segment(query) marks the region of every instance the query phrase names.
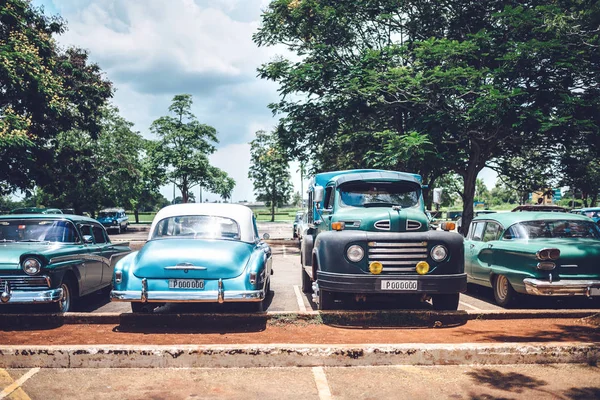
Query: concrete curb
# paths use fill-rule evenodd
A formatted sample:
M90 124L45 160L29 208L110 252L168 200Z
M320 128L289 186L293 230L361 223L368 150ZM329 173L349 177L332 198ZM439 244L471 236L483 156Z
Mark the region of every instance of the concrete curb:
M0 368L216 368L343 366L426 365L453 365L476 364L487 365L522 364L583 363L595 365L600 357L600 345L595 343L497 344L370 344L359 345L302 345L282 344L260 345L219 345L141 346L119 345L83 346L0 346Z
M19 326L81 324L154 324L196 324L204 322L219 323L248 323L281 324L310 323L343 326L368 325L394 327L431 326L464 324L471 320L541 319L585 318L600 313L597 308L587 310L504 310L482 311L441 311L415 310L355 311L330 311L243 313L168 314L96 313L36 314L0 314L0 326L18 327Z

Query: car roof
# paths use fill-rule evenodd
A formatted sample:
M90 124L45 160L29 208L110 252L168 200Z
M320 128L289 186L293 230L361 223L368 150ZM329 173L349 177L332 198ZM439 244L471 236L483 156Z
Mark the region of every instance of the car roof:
M124 209L120 208L107 208L99 211L100 212L124 212Z
M10 211L11 214L44 214L49 213L58 214L62 214L62 210L55 208L47 208L27 207L20 207L22 208L17 208Z
M181 204L170 205L163 208L157 213L152 222L148 237L150 241L154 231L158 222L166 218L178 216L202 215L211 216L216 216L228 218L235 220L238 224L240 229L240 240L246 242L255 242L253 218L253 211L248 207L240 204L222 203L185 203Z
M600 207L585 207L587 208L582 208L576 210L578 211L584 212L593 211L600 211ZM574 209L573 211L575 211Z
M582 215L564 212L525 212L521 213L506 212L487 214L475 217L472 221L485 220L493 220L498 222L506 228L509 226L519 222L542 220L575 220L590 221L590 218Z
M68 214L41 214L14 214L0 215L0 219L33 219L56 220L68 220L72 222L92 222L99 223L96 220L85 216L76 215Z

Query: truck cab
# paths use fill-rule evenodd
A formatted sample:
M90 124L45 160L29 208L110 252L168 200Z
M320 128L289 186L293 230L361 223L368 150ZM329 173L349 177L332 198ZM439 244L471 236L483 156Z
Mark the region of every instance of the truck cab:
M464 271L463 238L459 234L430 229L422 194L422 181L419 175L401 172L369 169L328 172L317 174L312 178L308 193L308 228L301 245L302 287L304 292L313 294L313 298L321 310L336 308L340 300L351 298L362 300L387 298L400 301L408 296L417 296L424 300L431 298L435 310L457 310L460 293L466 291L466 275Z

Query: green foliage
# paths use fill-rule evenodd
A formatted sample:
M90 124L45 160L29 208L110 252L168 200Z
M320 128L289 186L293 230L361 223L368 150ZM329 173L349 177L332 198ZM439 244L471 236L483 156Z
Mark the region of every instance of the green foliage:
M259 76L278 83L281 99L270 108L282 116L277 132L282 144L292 156L312 161L316 170L375 166L419 172L432 188L438 178L452 171L462 177L463 222L467 225L472 217L477 175L488 164L509 165L513 158L526 156L525 150L541 153L583 130L598 132L599 59L597 49L600 39L597 33L600 11L599 3L578 0L517 2L512 0L424 2L420 0L375 0L363 2L348 0L272 0L264 12L261 27L253 38L259 46L284 45L297 56L295 61L279 58L259 68ZM502 173L514 178L507 167Z
M271 221L275 220L275 207L280 207L287 203L292 191L291 177L289 169L289 161L278 140L274 133L267 133L263 131L258 131L254 140L250 142L251 148L251 164L248 176L253 182L255 195L259 201L265 201L271 209Z
M230 198L235 182L223 171L211 165L208 156L216 151L215 145L218 141L216 129L208 125L201 124L191 112L192 96L188 94L175 95L169 110L174 115L164 116L159 118L153 122L150 129L159 139L150 147L149 156L153 163L156 170L160 172L164 181L174 183L182 193L182 202L188 203L191 189L199 185L226 198Z
M28 190L36 184L43 182L44 172L40 167L52 156L55 149L55 139L59 133L74 129L85 131L94 139L100 131L101 108L112 94L112 84L105 78L97 64L89 64L87 51L76 48L60 49L53 38L67 30L64 21L58 17L47 17L38 9L33 8L28 0L4 0L0 5L0 155L3 165L0 169L0 193L8 193L15 189Z

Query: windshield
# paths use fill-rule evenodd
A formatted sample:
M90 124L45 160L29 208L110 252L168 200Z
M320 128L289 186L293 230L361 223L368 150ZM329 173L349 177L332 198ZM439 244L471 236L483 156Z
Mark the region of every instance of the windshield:
M78 242L78 234L73 224L69 221L45 220L36 219L34 220L14 220L0 220L0 242L4 241L25 242L40 242L45 241L56 242L73 243Z
M528 221L515 224L509 227L504 234L504 239L527 239L550 238L587 238L600 239L600 231L597 225L592 222L586 221L560 220L541 220L539 221Z
M201 238L224 239L240 240L239 226L235 221L229 218L213 216L194 215L192 216L180 216L165 218L158 223L155 229L152 237L153 239L162 238Z
M409 182L350 182L339 187L340 200L341 206L352 207L391 206L396 205L405 208L414 207L419 204L420 192L420 185Z
M118 216L116 212L100 212L99 214L99 218L117 218Z

